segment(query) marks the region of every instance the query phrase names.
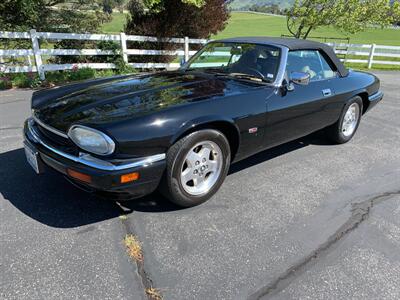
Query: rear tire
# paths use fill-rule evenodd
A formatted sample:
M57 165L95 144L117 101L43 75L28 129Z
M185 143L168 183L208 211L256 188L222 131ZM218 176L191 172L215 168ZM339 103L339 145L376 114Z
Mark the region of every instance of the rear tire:
M160 192L172 202L183 207L190 207L198 205L206 201L216 193L225 179L229 169L231 156L228 139L220 132L212 129L206 129L194 132L184 137L171 146L167 153L166 161L167 165L165 173L160 186Z
M361 97L357 96L346 103L343 109L339 119L336 123L326 128L326 133L328 138L334 142L338 144L342 144L347 142L351 140L355 134L357 130L360 123L363 109L363 103Z

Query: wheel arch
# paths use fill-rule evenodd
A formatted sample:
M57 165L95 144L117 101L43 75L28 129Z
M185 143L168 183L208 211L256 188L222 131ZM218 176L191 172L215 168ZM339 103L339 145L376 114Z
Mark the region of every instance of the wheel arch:
M233 161L236 154L239 148L240 140L240 135L239 130L233 121L233 120L215 117L211 117L207 118L190 121L183 125L180 129L172 138L170 142L170 146L185 136L193 132L204 129L214 129L220 131L224 134L228 141L230 146L231 154L231 160Z
M365 89L361 89L361 90L354 91L347 99L344 103L343 108L347 105L347 103L353 99L358 96L359 97L362 99L363 110L362 113L363 115L365 113L367 108L368 108L369 102L368 93Z
M369 101L369 97L368 92L364 91L359 93L355 96L360 96L362 100L363 104L363 109L362 114L364 114L367 110L370 103Z

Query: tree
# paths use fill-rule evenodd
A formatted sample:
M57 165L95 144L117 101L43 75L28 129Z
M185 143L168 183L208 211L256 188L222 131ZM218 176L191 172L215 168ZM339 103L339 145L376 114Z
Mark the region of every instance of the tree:
M143 0L139 2L141 2L145 5L147 9L155 11L159 11L161 10L165 7L164 5L169 1L167 0ZM206 0L180 0L183 4L187 4L195 6L199 8L203 6L206 2Z
M229 17L229 13L226 6L227 1L221 0L131 0L128 5L130 16L125 27L125 32L129 34L155 36L161 39L159 42L155 42L139 43L129 42L129 48L134 49L142 48L162 50L174 50L182 46L177 44L168 43L168 37L181 37L188 36L192 38L208 38L224 28ZM145 55L130 57L131 61L150 62L169 62L175 58L172 56L154 56Z
M102 0L4 0L0 0L0 30L9 31L28 31L35 28L37 31L56 32L91 33L97 32L103 22L111 19L107 13L102 12ZM70 40L62 40L60 41L53 41L53 48L70 49L78 49L91 48L99 43L92 41ZM86 62L98 59L88 56L56 56L49 58L49 62L58 63ZM32 43L28 40L5 40L0 41L0 48L10 49L21 48L30 48ZM117 4L119 0L115 0L112 2ZM44 42L41 39L39 43Z
M0 30L11 31L25 31L34 28L39 31L72 32L93 32L97 30L102 22L108 19L106 15L100 11L99 3L92 0L2 0L0 3Z
M110 14L112 13L114 8L118 8L121 12L123 9L123 7L126 2L126 0L98 0L101 2L99 2L102 7L102 9L104 13Z
M207 38L221 30L225 27L229 14L226 5L226 1L222 0L170 0L166 1L158 0L131 0L128 6L130 14L125 30L128 34L136 34L158 36L158 37L189 36L195 38Z
M399 18L400 14L400 2L397 1L393 2L389 0L295 0L294 5L287 11L287 27L289 31L294 37L306 39L312 31L321 26L332 26L344 32L351 34L362 31L371 26L378 26L385 27L393 24L395 20Z
M280 5L275 4L267 5L254 4L248 8L249 11L253 11L265 13L276 14L282 14L282 12L279 6Z
M224 0L140 0L131 0L128 5L128 9L130 13L125 29L126 34L153 36L159 37L161 41L157 42L137 43L129 42L129 48L135 49L142 48L164 50L174 50L182 46L177 44L168 43L168 37L181 37L188 36L192 38L208 38L224 28L229 17L229 13ZM149 62L169 62L175 58L172 56L153 56L146 55L142 56L129 57L132 61Z

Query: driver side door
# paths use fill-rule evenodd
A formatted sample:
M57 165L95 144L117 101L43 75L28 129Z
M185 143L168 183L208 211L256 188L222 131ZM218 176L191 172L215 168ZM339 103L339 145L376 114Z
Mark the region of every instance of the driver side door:
M286 72L289 79L292 72L305 72L310 74L310 81L308 85L299 85L291 83L294 88L292 91L284 91L283 89L267 101L267 125L265 135L265 143L266 147L271 147L298 138L325 127L334 122L333 119L336 114L334 112L340 104L340 98L335 93L333 83L338 77L337 73L317 50L298 50L296 51L289 51Z

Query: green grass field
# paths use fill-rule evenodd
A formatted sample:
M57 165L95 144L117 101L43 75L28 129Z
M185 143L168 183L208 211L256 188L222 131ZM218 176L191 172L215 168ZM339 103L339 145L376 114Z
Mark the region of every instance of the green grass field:
M239 36L281 36L281 34L290 34L287 30L285 17L270 16L247 13L242 13L236 12L231 14L231 18L226 28L214 38L221 38ZM393 45L400 45L400 30L390 29L372 29L353 35L344 34L330 27L323 27L311 33L311 36L322 37L350 37L350 42L355 43Z
M232 12L231 17L224 31L211 38L222 38L244 36L281 36L281 34L289 34L286 27L286 18L284 17L271 16L248 13ZM400 45L400 30L390 29L372 29L353 35L346 35L332 28L325 27L312 32L311 36L326 37L350 37L350 42L355 43L391 45ZM103 31L109 33L117 33L123 31L123 28L126 21L126 15L119 13L114 13L112 22L104 24L102 28Z
M123 13L113 13L112 16L113 17L111 22L103 24L102 28L101 28L104 33L119 33L124 31L124 26L126 22L126 20L127 14Z

